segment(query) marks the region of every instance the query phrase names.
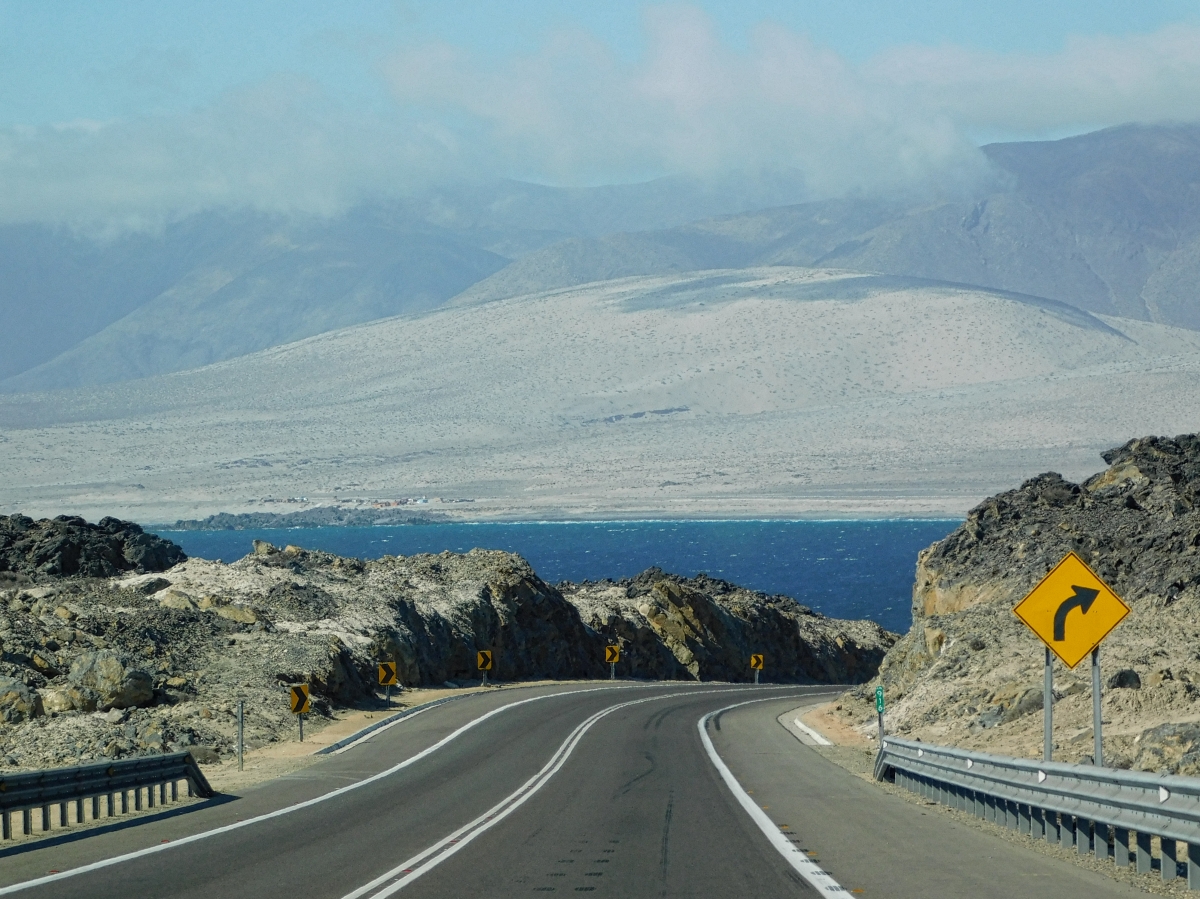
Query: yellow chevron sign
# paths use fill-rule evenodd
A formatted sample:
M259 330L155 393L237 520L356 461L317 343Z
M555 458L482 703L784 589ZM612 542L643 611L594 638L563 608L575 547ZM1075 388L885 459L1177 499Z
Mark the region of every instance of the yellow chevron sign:
M605 663L617 663L620 659L620 645L610 645L606 647Z
M479 670L486 671L491 670L493 666L493 655L491 650L482 650L477 652L477 666Z
M752 654L750 658L750 666L752 669L761 670L764 668L764 656L761 654Z
M290 710L294 714L301 714L310 712L310 687L306 684L294 685L289 687Z
M398 681L397 674L397 664L394 662L382 662L378 664L378 681L380 685L387 686L396 685Z

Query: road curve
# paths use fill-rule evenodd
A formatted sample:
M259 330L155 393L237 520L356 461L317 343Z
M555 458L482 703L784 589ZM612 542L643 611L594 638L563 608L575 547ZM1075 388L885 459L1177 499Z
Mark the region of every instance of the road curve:
M0 853L0 892L33 897L87 896L91 899L240 896L292 899L364 899L588 893L618 897L777 897L850 892L891 897L928 896L935 887L981 897L1022 895L1051 890L1057 898L1140 895L1109 880L966 828L870 786L803 746L775 722L775 716L828 688L658 684L504 690L447 703L299 772L194 812ZM697 724L711 713L734 706L716 715L702 732Z

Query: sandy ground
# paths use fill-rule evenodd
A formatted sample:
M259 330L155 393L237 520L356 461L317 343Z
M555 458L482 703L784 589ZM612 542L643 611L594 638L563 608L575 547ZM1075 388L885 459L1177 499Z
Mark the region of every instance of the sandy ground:
M229 511L290 512L319 500L430 498L411 511L473 518L760 517L960 514L980 499L1049 468L1076 479L1099 468L1099 453L1137 434L1186 432L1200 417L1200 333L1047 309L983 290L925 287L866 291L847 287L839 273L773 267L614 282L376 322L195 370L108 386L49 394L0 396L0 513L112 515L153 523Z
M391 709L339 710L332 721L316 729L311 720L306 721L304 741L300 743L298 726L291 740L266 745L243 755L243 770L239 771L236 759L201 766L203 773L215 790L222 793L237 793L251 786L307 767L320 759L320 750L398 713L445 697L480 692L484 687L452 689L409 689L398 695L393 695ZM489 686L488 690L501 689Z
M799 731L789 724L796 717L831 741L835 745L810 747L839 766L883 790L904 800L924 808L928 814L951 815L956 823L988 832L991 836L1019 844L1036 852L1087 868L1148 893L1180 897L1191 895L1183 878L1166 885L1161 882L1159 873L1139 874L1131 867L1120 869L1111 861L1100 861L1091 856L1080 856L1074 848L1067 849L985 821L965 812L939 805L889 783L880 783L874 780L875 740L865 740L860 733L840 723L831 715L836 703L828 703L819 707L801 706L779 717L780 723L799 740L803 740ZM1159 851L1158 838L1153 838L1152 852L1157 858Z

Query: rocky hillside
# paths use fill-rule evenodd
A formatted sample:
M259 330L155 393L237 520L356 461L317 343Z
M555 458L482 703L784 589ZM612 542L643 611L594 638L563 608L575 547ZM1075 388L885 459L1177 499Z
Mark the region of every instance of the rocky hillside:
M661 679L708 679L742 681L752 678L747 662L752 652L765 654L764 679L777 682L857 683L872 676L894 638L873 622L832 620L783 596L770 596L702 575L689 579L650 569L633 579L558 585L567 600L576 606L590 629L623 646L622 670L631 676Z
M130 571L141 573L162 571L187 559L181 547L146 532L137 524L108 517L93 525L78 517L64 516L36 521L23 515L0 516L0 584L29 582L31 578L60 576L107 577Z
M161 573L123 573L107 578L27 576L0 596L0 768L30 768L190 747L203 762L232 753L236 702L246 700L248 746L290 738L294 725L285 702L285 685L306 681L312 686L315 716L370 700L378 660L395 659L406 686L476 679L475 650L493 649L498 681L605 677L603 646L616 641L625 648L619 673L636 677L745 681L749 653L766 652L768 681L858 683L872 676L894 637L872 623L829 620L784 597L759 594L707 578L686 580L652 570L629 582L549 586L518 555L480 550L367 561L257 542L254 553L230 565L191 558Z
M956 532L919 554L913 598L914 627L888 652L879 675L889 697L889 729L928 741L1040 757L1042 735L1042 645L1012 613L1012 609L1067 552L1073 550L1133 608L1103 644L1105 762L1113 766L1200 775L1200 499L1200 435L1140 438L1103 454L1109 468L1076 485L1050 472L979 504ZM1056 662L1055 699L1056 759L1090 761L1092 744L1090 670L1086 660L1073 672ZM875 716L868 708L871 687L847 694L842 713L871 727Z

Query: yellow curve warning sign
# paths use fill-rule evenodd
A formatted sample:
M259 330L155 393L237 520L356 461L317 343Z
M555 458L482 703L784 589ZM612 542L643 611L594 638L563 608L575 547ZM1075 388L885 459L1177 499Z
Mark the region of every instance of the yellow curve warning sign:
M310 712L310 703L309 686L306 684L294 685L289 687L289 696L291 712L295 714L301 714Z
M1097 647L1130 610L1123 600L1088 567L1074 552L1069 552L1013 610L1016 614L1068 668L1073 668Z
M397 664L394 662L382 662L378 664L378 681L380 685L387 686L396 685L398 681L397 672Z
M493 665L493 652L489 650L477 651L477 666L479 670L487 671L492 669Z
M760 670L764 668L764 656L761 654L752 654L750 658L750 668Z
M620 659L620 645L608 645L605 650L606 654L605 661L607 663L617 663Z

